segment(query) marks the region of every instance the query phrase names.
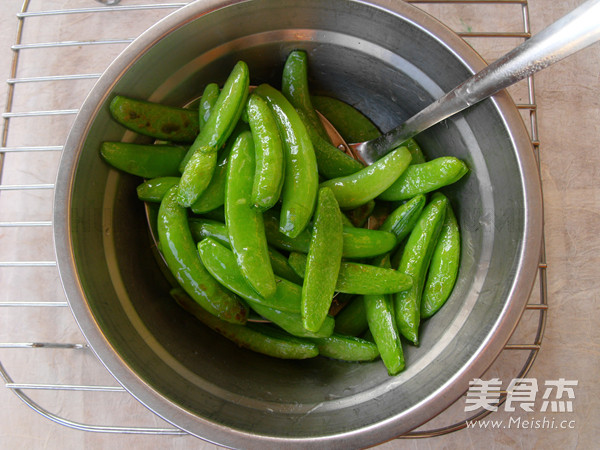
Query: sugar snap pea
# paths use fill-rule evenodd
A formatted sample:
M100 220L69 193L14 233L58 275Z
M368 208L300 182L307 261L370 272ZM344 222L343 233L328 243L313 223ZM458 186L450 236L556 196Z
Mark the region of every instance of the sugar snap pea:
M432 256L428 272L423 291L421 303L421 318L429 318L441 308L450 295L454 287L458 274L460 259L460 232L457 220L449 202L448 201L445 220Z
M410 276L396 270L389 268L378 267L373 265L345 261L341 261L337 279L335 286L335 291L350 294L390 294L405 290L412 286L412 280ZM300 276L304 276L307 262L307 256L302 253L292 252L289 258L289 262L291 266Z
M335 319L331 316L327 316L319 330L315 332L310 331L305 328L302 323L301 313L283 311L257 303L252 303L251 308L262 317L272 322L293 336L302 337L329 337L333 332L335 324Z
M468 173L468 167L464 162L455 157L447 156L443 156L432 160L422 164L416 164L411 166L387 189L379 196L380 199L389 201L406 200L411 198L419 194L423 194L431 192L453 183L457 181Z
M373 230L344 225L342 234L343 236L343 258L356 259L372 257L388 252L393 249L396 243L396 238L392 233L385 231ZM295 251L307 254L311 237L311 232L307 229L294 238L289 237L280 232L279 227L279 221L277 215L271 210L263 212L265 231L268 243L278 249L288 251Z
M204 238L198 245L198 251L203 264L212 276L226 288L238 295L250 303L258 303L268 307L284 311L300 313L301 290L300 286L281 278L277 280L275 293L268 297L264 297L254 290L240 270L233 252L212 238Z
M225 217L228 230L230 244L236 257L240 270L250 284L258 293L267 298L273 295L276 290L276 283L272 267L269 258L262 213L253 206L251 198L255 168L255 158L252 135L248 130L239 134L236 139L230 154L227 178L225 200Z
M147 202L160 203L170 188L178 184L180 177L158 177L145 181L136 188L138 199Z
M229 236L226 225L222 222L209 219L199 218L191 218L189 221L190 230L195 241L199 242L203 239L209 237L226 247L230 249ZM270 262L276 277L280 277L297 284L301 285L303 281L296 273L288 263L288 258L270 246L268 249Z
M185 158L187 162L183 168L178 193L178 202L185 207L191 206L199 197L209 184L214 172L217 161L217 153L236 126L248 95L249 81L248 66L242 61L238 61L229 75L214 105L209 118L204 128L200 132L190 148Z
M220 286L206 270L202 264L189 228L186 210L177 203L177 186L173 186L167 193L160 204L157 228L161 251L169 268L181 286L195 301L212 314L228 322L237 323L245 323L248 313L247 307L241 302L239 298Z
M419 341L418 331L419 327L422 290L432 254L437 242L446 215L447 197L437 191L424 209L417 223L410 234L404 248L398 270L407 274L413 278L413 284L410 289L395 294L394 299L397 326L401 334L416 345Z
M377 138L381 135L376 125L356 108L334 97L317 95L312 95L311 98L314 108L324 115L340 134L345 141L349 143L361 142Z
M377 161L373 164L362 169L354 174L325 181L319 186L331 188L339 204L341 209L349 209L358 207L372 200L390 187L407 168L411 160L411 155L406 147L399 147Z
M314 216L314 224L309 247L302 293L302 318L304 327L308 330L315 331L320 328L330 308L338 276L342 256L343 242L343 227L340 209L333 193L330 188L320 188L318 193L316 210Z
M210 314L191 299L183 290L175 288L171 291L171 295L180 306L210 328L240 346L265 355L286 359L303 359L315 357L319 352L316 344L306 340L301 340L291 336L279 335L274 335L268 325L250 323L242 325L227 323Z
M323 138L310 124L306 112L300 109L296 109L306 128L313 146L317 163L319 174L326 179L341 177L353 174L361 170L364 166L359 162L337 148L327 139Z
M129 98L118 94L111 101L109 108L112 117L119 123L129 129L143 135L166 141L179 142L193 142L199 132L198 121L198 111Z
M179 176L178 166L187 151L185 147L164 144L158 145L149 145L118 142L103 142L101 146L100 153L104 160L114 167L127 173L145 178L152 178L166 176Z
M215 83L210 83L205 86L202 96L201 95L198 111L199 109L199 128L200 130L205 127L208 120L219 95L220 91L219 86Z
M378 229L384 231L392 232L396 237L397 243L400 243L413 229L426 203L426 198L423 194L419 194L397 208L391 212Z
M276 120L267 103L262 97L252 94L248 100L246 108L248 112L248 122L253 136L256 161L252 195L252 201L255 206L262 210L268 209L274 206L279 199L283 185L284 175L284 158L283 147Z
M294 107L302 111L308 125L322 138L328 140L328 136L313 107L309 91L308 76L308 55L306 51L302 50L293 50L288 56L284 65L282 75L282 86L281 91Z
M375 294L377 295L365 295L362 299L367 323L373 339L376 344L383 362L389 374L393 376L404 370L405 362L400 335L397 328L396 323L392 300L389 295ZM389 253L383 257L378 258L380 261L373 261L373 263L382 267L391 267Z
M375 359L380 355L376 344L370 341L356 337L338 334L334 333L332 336L324 338L315 338L311 340L316 343L319 350L319 354L326 357L346 361L371 361Z
M368 328L365 308L362 296L356 296L348 301L348 302L335 317L335 325L334 332L341 334L352 336L361 336Z
M305 229L312 216L314 210L318 188L318 172L316 159L313 147L305 127L297 112L281 92L266 84L262 84L254 92L266 100L275 116L284 145L285 171L286 171L281 196L282 203L281 208L280 231L290 237L296 237Z

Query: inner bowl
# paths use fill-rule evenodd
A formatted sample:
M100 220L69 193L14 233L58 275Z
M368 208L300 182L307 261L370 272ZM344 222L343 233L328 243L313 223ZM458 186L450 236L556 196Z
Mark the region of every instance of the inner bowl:
M168 283L154 259L143 208L134 189L141 180L109 168L100 158L100 143L107 140L145 142L145 138L127 132L110 117L108 105L115 94L180 106L199 96L207 82L223 82L236 61L244 60L250 68L251 84L269 83L279 88L283 64L291 49L308 50L311 89L352 103L386 132L486 65L461 38L422 11L400 1L297 0L197 1L168 16L135 40L111 65L96 84L81 109L66 143L56 185L54 223L57 261L69 304L88 342L104 365L130 393L161 417L189 433L224 446L274 448L286 446L357 448L377 444L413 429L442 411L467 390L469 381L482 375L500 352L520 318L535 277L540 248L542 224L540 182L528 134L516 107L504 92L432 128L416 137L429 159L450 154L468 162L470 174L444 191L453 203L462 230L462 256L459 279L450 299L438 314L423 324L420 347L405 346L407 370L390 378L381 362L345 363L320 357L303 361L283 361L244 350L204 327L171 300Z

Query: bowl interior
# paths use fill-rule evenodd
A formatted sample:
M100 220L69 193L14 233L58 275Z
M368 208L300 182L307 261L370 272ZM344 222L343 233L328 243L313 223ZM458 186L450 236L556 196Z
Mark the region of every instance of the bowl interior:
M253 84L267 82L279 87L283 63L289 51L301 47L309 52L310 81L313 92L333 95L356 106L385 131L405 120L464 79L484 64L464 42L427 15L402 2L306 1L255 1L239 2L201 2L185 7L146 32L119 57L98 82L82 109L68 141L59 174L55 207L56 246L61 274L71 307L88 341L111 372L135 396L160 415L189 432L222 445L237 446L255 441L266 447L295 442L310 445L328 441L358 447L380 442L416 427L449 405L493 361L518 319L532 286L539 249L540 223L539 184L528 137L516 108L503 93L421 134L418 139L428 158L451 154L468 162L472 172L458 183L445 190L459 218L462 234L462 257L459 280L449 301L437 315L423 324L419 348L405 345L407 370L390 378L381 362L354 364L321 358L305 361L282 361L243 350L199 324L169 298L167 283L154 259L142 204L135 198L138 179L110 169L99 157L99 144L106 140L145 140L126 131L109 117L108 104L116 93L180 106L200 95L206 82L222 82L238 59L248 62Z

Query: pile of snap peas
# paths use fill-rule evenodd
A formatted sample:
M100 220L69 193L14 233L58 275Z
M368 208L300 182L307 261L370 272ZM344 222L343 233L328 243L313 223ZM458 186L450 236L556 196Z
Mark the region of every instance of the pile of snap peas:
M419 345L419 324L440 309L453 289L458 273L460 254L460 231L450 201L439 189L461 179L469 170L462 160L449 156L427 161L415 140L409 140L367 168L332 145L316 111L327 117L345 139L351 142L372 139L380 134L372 122L353 107L331 97L310 94L308 82L308 54L296 49L285 60L280 90L266 83L251 89L249 67L241 60L234 66L224 84L208 83L194 108L179 108L116 95L109 106L113 118L128 129L155 139L152 145L104 141L100 152L103 159L116 168L145 179L136 189L139 200L159 205L156 221L158 248L176 282L170 292L175 301L209 327L243 347L274 357L300 359L321 356L350 361L371 361L380 357L391 376L404 370L403 342Z

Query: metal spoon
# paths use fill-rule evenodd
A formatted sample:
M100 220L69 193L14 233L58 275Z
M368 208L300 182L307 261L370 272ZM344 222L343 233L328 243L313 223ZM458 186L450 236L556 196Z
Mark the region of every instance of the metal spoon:
M542 31L468 79L458 86L399 126L373 140L345 145L343 149L368 166L398 146L403 142L443 120L485 99L503 89L600 40L600 0L589 0Z

